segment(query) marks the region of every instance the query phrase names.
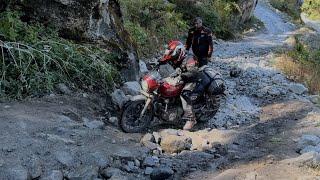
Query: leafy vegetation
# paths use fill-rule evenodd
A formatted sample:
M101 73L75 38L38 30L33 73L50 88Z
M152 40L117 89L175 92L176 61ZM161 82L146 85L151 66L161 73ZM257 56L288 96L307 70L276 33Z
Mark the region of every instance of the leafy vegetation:
M162 44L166 43L167 40L177 38L181 36L183 32L185 32L187 28L187 23L182 19L182 14L175 12L174 8L174 4L168 3L164 3L163 0L120 0L121 5L123 9L124 17L124 25L126 29L130 34L137 47L138 55L145 56L155 52Z
M276 66L283 71L292 79L306 84L309 88L311 92L316 93L320 93L320 46L318 45L316 49L310 48L307 43L305 43L299 39L299 36L296 36L296 44L294 49L288 52L282 54L277 60ZM319 40L318 43L319 45Z
M80 45L58 37L57 33L54 29L36 24L31 25L21 21L20 18L21 14L13 11L0 12L0 66L1 70L0 77L0 97L7 97L19 99L32 95L40 95L52 91L56 83L65 83L74 88L93 90L100 90L106 92L112 89L115 82L118 81L118 73L115 67L114 67L116 56L96 47L87 45Z
M300 9L297 4L297 0L270 0L271 5L277 9L286 13L292 17L297 21L300 21Z
M203 18L205 25L212 29L216 36L226 39L232 37L233 33L237 28L236 22L238 22L237 15L239 15L239 8L237 4L237 0L217 0L213 1L209 0L194 1L186 0L171 0L165 3L163 0L119 0L124 14L124 24L125 28L130 34L133 41L137 47L140 56L147 56L161 48L161 46L171 39L181 39L186 33L193 18L199 16Z
M305 1L302 7L302 11L306 13L311 19L320 20L320 0L305 0Z
M176 11L182 13L184 18L190 23L195 17L199 16L203 18L205 25L212 29L215 35L220 38L226 39L230 38L238 27L237 22L239 22L238 16L240 9L237 3L237 0L214 0L216 1L208 0L202 0L195 3L194 1L176 0L171 1L176 5Z

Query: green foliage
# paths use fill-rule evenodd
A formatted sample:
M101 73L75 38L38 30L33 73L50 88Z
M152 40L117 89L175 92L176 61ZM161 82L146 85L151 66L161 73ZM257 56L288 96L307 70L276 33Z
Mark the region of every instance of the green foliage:
M162 44L166 43L170 39L181 37L181 33L187 31L187 26L185 22L182 18L182 15L174 11L174 5L170 3L167 4L162 1L164 0L120 0L121 6L123 10L125 22L124 23L126 29L130 34L133 41L136 44L139 55L145 56L149 55L160 48Z
M216 1L208 0L203 0L195 2L187 0L172 0L172 2L176 4L176 10L184 15L184 17L190 24L194 18L198 16L203 18L204 22L206 26L213 30L214 33L217 37L225 39L230 38L235 30L238 26L239 19L237 19L237 15L239 15L239 7L236 2L238 0L214 0Z
M296 44L295 49L288 52L287 51L287 55L293 59L295 64L294 66L289 66L285 68L293 67L294 72L290 73L296 75L298 80L299 81L305 83L309 88L312 92L319 93L320 93L320 46L317 47L319 48L312 48L308 46L308 42L305 42L300 40L301 36L296 36ZM293 70L289 70L288 72L292 71Z
M58 37L57 32L52 29L44 27L40 25L30 25L21 21L20 16L17 12L7 11L0 14L0 66L1 70L0 77L0 97L8 97L20 99L32 95L41 95L53 90L55 84L63 82L77 89L98 90L106 92L112 89L114 84L118 79L118 73L115 67L113 66L115 58L112 54L104 52L103 50L96 47L79 45Z
M195 2L190 0L171 0L165 4L163 0L119 0L124 14L124 24L125 28L129 33L138 50L139 55L143 56L147 56L160 49L162 45L166 43L171 39L177 39L186 35L187 30L194 17L200 16L204 19L205 25L212 29L219 38L230 38L237 27L237 22L240 22L236 15L239 15L239 8L237 4L237 0L203 0Z
M305 1L302 7L302 11L306 13L311 19L319 20L320 18L320 0L305 0Z
M300 10L297 4L297 1L295 0L270 0L271 5L277 9L286 13L291 16L296 20L300 20Z

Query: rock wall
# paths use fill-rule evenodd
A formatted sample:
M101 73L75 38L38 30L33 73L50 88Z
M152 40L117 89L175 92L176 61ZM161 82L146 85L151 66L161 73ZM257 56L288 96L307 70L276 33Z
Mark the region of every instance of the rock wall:
M239 6L241 10L241 18L240 22L243 23L250 19L252 16L256 6L258 2L258 0L240 0L239 2Z

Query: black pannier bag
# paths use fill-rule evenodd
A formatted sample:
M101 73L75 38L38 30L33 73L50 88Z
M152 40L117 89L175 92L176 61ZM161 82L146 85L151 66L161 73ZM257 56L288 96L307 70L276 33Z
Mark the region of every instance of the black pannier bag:
M212 68L208 66L204 66L199 70L201 70L209 77L211 81L208 86L207 89L208 93L212 94L213 95L218 95L224 93L225 89L225 83L223 79L222 80L222 75L216 71Z

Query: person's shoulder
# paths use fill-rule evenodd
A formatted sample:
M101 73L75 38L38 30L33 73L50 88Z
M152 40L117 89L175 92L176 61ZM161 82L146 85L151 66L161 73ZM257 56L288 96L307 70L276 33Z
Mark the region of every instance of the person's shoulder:
M203 31L207 33L208 34L212 34L212 30L209 28L204 26Z

